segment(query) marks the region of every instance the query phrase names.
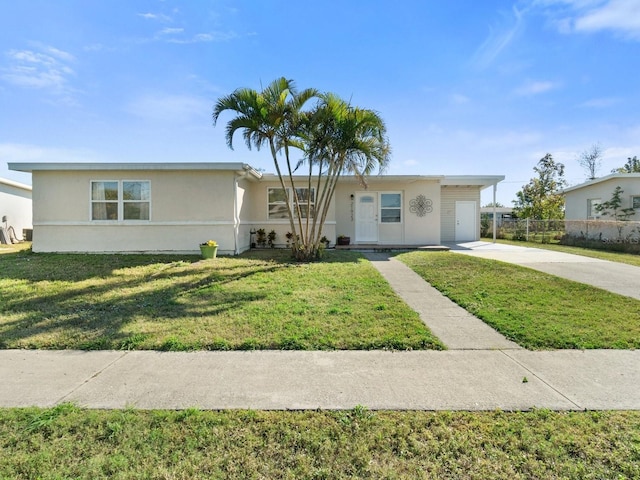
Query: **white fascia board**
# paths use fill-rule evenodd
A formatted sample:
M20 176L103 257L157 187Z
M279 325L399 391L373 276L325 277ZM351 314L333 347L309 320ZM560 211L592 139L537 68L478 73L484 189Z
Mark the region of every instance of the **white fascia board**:
M32 187L28 185L2 178L0 178L0 183L6 185L16 188L31 192L32 191Z
M564 193L576 190L607 181L612 179L635 178L640 179L640 173L614 173L606 176L594 179L574 186L568 187L560 191L560 193Z
M248 173L256 178L260 178L261 174L248 164L236 162L222 163L211 162L201 163L108 163L68 163L64 162L50 163L45 162L35 163L13 163L7 163L10 170L26 172L43 171L113 171L117 170L128 171L157 171L216 170L235 171L239 173Z
M440 183L444 186L480 186L482 189L497 184L505 179L505 175L492 175L488 176L478 175L446 175Z
M437 175L428 176L424 175L370 175L365 177L365 181L368 183L399 182L410 183L421 180L438 181L442 180L445 176ZM341 175L338 181L341 183L344 182L358 183L361 181L358 177L351 175ZM264 181L279 181L277 174L268 173L270 174L263 174L262 179ZM308 179L308 175L294 175L293 177L294 181L303 181ZM285 181L288 181L289 177L284 174ZM312 175L312 179L317 179L317 175Z

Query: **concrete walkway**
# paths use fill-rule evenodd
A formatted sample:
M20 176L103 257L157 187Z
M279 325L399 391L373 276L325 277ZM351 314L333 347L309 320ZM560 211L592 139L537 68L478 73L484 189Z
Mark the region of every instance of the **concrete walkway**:
M40 406L45 407L68 401L87 408L183 409L192 407L204 409L350 409L359 404L372 409L427 410L527 410L535 407L559 410L640 409L640 351L574 351L532 352L524 350L471 350L398 352L376 351L295 352L291 351L219 352L141 352L97 351L93 352L6 350L0 352L0 407Z
M480 350L507 349L521 349L519 345L507 339L483 322L444 296L403 263L385 253L369 253L365 255L389 283L394 290L409 306L419 314L422 320L429 328L449 349Z
M640 267L582 256L542 249L486 242L468 242L448 245L453 252L463 254L507 262L516 264L613 292L640 300Z
M640 351L593 350L587 351L526 351L509 341L438 293L402 263L384 254L368 254L373 264L450 350L402 352L372 351L301 352L287 351L226 352L64 351L0 350L0 407L52 406L62 402L72 402L88 408L105 408L180 409L192 407L206 409L349 409L361 404L373 409L426 410L527 410L535 407L561 410L640 409Z

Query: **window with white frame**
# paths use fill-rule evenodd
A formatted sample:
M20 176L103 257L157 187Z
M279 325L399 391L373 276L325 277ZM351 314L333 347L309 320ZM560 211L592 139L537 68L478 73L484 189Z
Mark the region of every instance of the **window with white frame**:
M281 188L268 188L268 219L284 219L288 218L287 207L287 195L289 199L289 206L296 216L294 205L292 190L287 187L286 191ZM297 188L296 191L301 211L302 218L312 217L315 213L315 188Z
M587 218L599 218L601 214L597 209L597 206L601 204L601 200L602 199L599 198L595 199L588 199L587 202Z
M381 223L400 223L402 219L401 213L402 199L402 195L398 192L392 193L380 193L380 219Z
M121 221L150 220L150 182L137 180L133 181L105 180L107 181L91 181L91 221Z
M640 196L632 196L631 199L631 207L635 210L640 210Z

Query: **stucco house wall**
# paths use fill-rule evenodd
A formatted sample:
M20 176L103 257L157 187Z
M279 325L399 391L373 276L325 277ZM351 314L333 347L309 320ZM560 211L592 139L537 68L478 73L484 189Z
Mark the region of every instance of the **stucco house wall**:
M5 179L0 178L0 220L5 217L7 227L13 227L18 238L22 238L23 230L32 228L32 187L24 184ZM3 228L6 224L2 223Z
M247 198L252 214L246 221L248 227L253 230L264 228L267 233L273 229L276 233L276 238L275 243L276 247L285 247L287 241L286 234L291 231L290 223L288 218L269 219L269 189L281 189L282 185L276 175L270 174L263 174L259 182L253 182L248 193ZM333 244L335 241L335 200L330 205L326 220L322 232ZM307 177L300 177L296 176L293 180L298 188L306 186ZM315 178L311 186L315 190L317 184ZM290 189L290 182L285 182L286 187ZM316 192L316 196L320 193ZM303 225L305 221L303 218Z
M11 169L33 173L34 238L33 249L37 252L139 252L197 253L199 244L211 238L219 242L219 254L237 254L249 248L256 239L254 232L260 228L276 231L276 246L286 246L286 235L291 229L288 217L270 215L269 211L282 212L282 204L269 198L269 189L281 190L281 184L276 175L259 173L247 165L238 163L157 164L9 164ZM322 233L335 245L338 235L349 236L355 244L429 245L456 240L457 209L462 201L467 215L462 223L471 229L464 240L480 239L480 190L504 180L502 176L379 176L368 177L366 188L353 176L341 176ZM297 188L304 188L306 177L294 177ZM148 199L131 197L148 193ZM132 193L133 184L141 193Z
M199 169L181 165L179 169L157 169L152 166L136 165L120 169L115 165L109 169L92 168L87 170L77 166L58 166L32 172L34 191L34 219L33 250L37 252L169 252L194 253L199 251L199 244L211 239L218 241L221 254L233 254L249 247L248 231L241 235L234 210L236 204L241 212L248 181L239 175L237 169ZM149 220L91 220L91 187L92 181L148 181L150 183Z
M440 197L440 177L430 177L420 178L413 176L396 176L384 177L380 176L368 178L366 188L354 179L343 180L337 187L335 200L336 206L336 234L349 236L352 243L370 243L416 245L440 244L440 223L439 219ZM359 239L356 224L360 194L366 192L375 196L378 222L377 227L377 243ZM387 223L381 221L382 195L386 193L400 193L401 199L400 211L401 209L400 221ZM419 208L412 209L412 201L416 201L421 194L428 203L423 216L418 215Z

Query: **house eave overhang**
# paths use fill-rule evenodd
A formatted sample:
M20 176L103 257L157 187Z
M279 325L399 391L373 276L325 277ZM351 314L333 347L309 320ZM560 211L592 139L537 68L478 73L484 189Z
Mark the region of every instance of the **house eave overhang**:
M244 163L236 162L221 162L165 163L93 163L42 162L38 163L7 163L10 170L32 173L38 171L233 171L240 175L244 175L258 179L262 178L262 174L249 165Z
M577 190L614 179L636 178L640 179L640 173L614 173L606 176L594 179L574 186L568 187L558 192L561 194Z
M501 175L490 175L486 176L478 175L448 175L443 178L440 185L447 186L477 186L483 189L497 184L505 179L505 176Z
M28 185L2 178L0 178L0 184L2 184L19 189L21 189L30 192L32 191L32 187Z

